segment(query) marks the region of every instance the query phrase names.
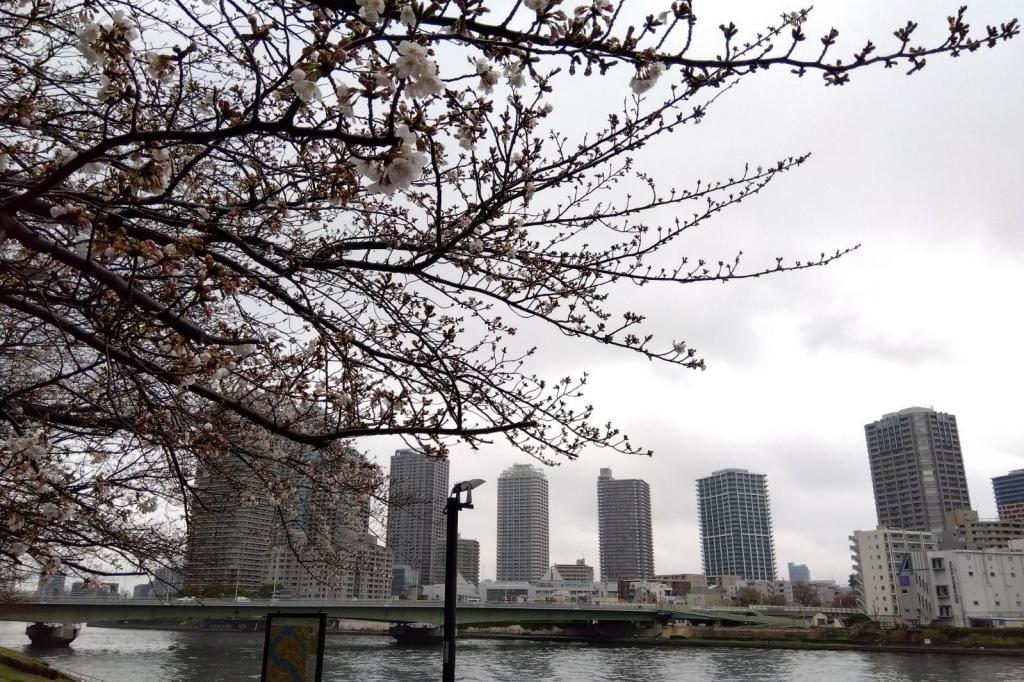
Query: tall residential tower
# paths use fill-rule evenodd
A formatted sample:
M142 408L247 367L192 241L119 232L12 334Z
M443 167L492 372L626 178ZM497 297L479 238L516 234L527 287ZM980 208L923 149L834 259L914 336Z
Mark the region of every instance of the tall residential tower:
M1018 469L1001 476L993 477L992 481L999 518L1004 521L1024 521L1024 469Z
M498 480L497 505L497 580L535 580L541 578L549 566L548 482L542 471L528 464L516 464L502 473Z
M766 478L764 474L751 473L744 469L723 469L697 481L699 516L704 573L708 576L735 575L748 580L776 580L776 573L773 534Z
M409 566L417 571L420 585L444 583L444 550L446 539L446 518L443 513L449 489L449 465L447 461L434 458L415 450L404 449L398 451L391 457L389 498L390 502L387 529L387 544L393 553L395 566Z
M880 420L864 426L874 492L878 527L933 532L938 533L944 529L947 512L971 507L955 416L922 407L913 407L884 415Z
M650 488L645 481L637 479L613 479L611 468L602 468L597 483L600 557L600 577L603 582L634 578L653 578L654 572Z

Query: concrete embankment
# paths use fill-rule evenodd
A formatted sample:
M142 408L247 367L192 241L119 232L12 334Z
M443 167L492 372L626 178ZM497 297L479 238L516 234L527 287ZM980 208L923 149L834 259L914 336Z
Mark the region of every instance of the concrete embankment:
M52 668L46 663L9 649L0 647L0 682L41 682L45 681L68 682L78 682L76 679Z

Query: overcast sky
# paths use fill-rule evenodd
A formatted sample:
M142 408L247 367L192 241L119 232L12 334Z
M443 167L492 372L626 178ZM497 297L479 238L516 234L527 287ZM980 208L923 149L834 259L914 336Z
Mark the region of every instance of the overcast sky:
M655 450L654 458L632 458L596 450L546 471L550 483L551 561L568 562L582 557L597 567L596 479L600 467L611 466L617 478L642 478L651 484L657 572L701 572L695 479L720 468L739 467L768 474L780 578L789 560L809 564L813 578L845 580L851 570L847 537L852 530L874 528L876 521L862 425L911 405L925 405L957 415L973 507L984 516L995 516L990 477L1024 465L1020 388L1024 383L1022 302L1024 250L1023 172L1024 38L957 59L932 58L924 71L909 79L896 69L858 72L844 89L824 88L818 76L797 79L781 70L749 78L718 103L700 126L680 132L637 157L641 165L666 185L739 172L747 160L752 166L810 150L814 155L806 166L777 180L767 192L721 215L676 247L676 253L716 260L744 251L748 264L772 264L775 256L802 258L860 243L861 249L828 268L723 285L622 288L617 299L650 316L652 328L664 345L685 338L709 363L705 373L673 368L583 341L567 342L554 329L532 337L542 350L535 369L557 376L588 371L593 376L587 399L635 440ZM812 39L834 25L841 30L847 55L871 38L882 48L892 46L891 30L914 17L927 35L939 35L958 2L819 2L806 29ZM487 479L460 521L464 536L481 541L481 577L494 577L497 474L522 458L497 445L475 454L458 449L451 464L452 480ZM705 34L729 19L751 32L794 6L762 0L755 2L697 2ZM568 110L581 126L597 127L616 102L601 109L605 81L588 81L582 98L555 94L555 112ZM971 8L972 24L992 23L1015 16L1020 3L989 1ZM397 442L379 440L358 443L385 465ZM611 71L619 97L630 74Z

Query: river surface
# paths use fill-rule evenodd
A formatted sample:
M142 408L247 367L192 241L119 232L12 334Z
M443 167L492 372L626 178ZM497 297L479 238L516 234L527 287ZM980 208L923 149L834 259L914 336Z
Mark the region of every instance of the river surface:
M528 682L534 680L634 682L658 682L664 680L713 681L820 680L824 682L889 682L955 680L967 682L1024 681L1024 660L1012 657L813 651L764 650L725 648L606 647L581 644L485 640L459 640L456 676L463 681L503 681ZM263 634L250 633L180 632L85 628L69 650L38 651L28 647L23 624L1 622L0 644L39 657L62 669L107 682L224 682L259 679ZM386 637L327 635L324 681L355 681L359 682L439 680L441 671L440 648L402 648Z

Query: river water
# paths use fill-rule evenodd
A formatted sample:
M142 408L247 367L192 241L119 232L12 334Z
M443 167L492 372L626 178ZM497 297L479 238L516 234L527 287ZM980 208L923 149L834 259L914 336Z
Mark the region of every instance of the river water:
M852 652L763 650L723 648L608 647L580 644L485 640L459 640L457 676L462 681L571 681L658 682L664 680L720 681L819 680L826 682L884 682L957 680L967 682L1024 681L1024 660L1010 657ZM170 632L83 627L82 633L69 650L38 651L28 648L23 623L0 623L0 646L21 650L65 670L107 682L224 682L259 679L263 635L251 633ZM439 648L402 648L384 636L327 636L324 680L357 682L439 680L441 671Z

